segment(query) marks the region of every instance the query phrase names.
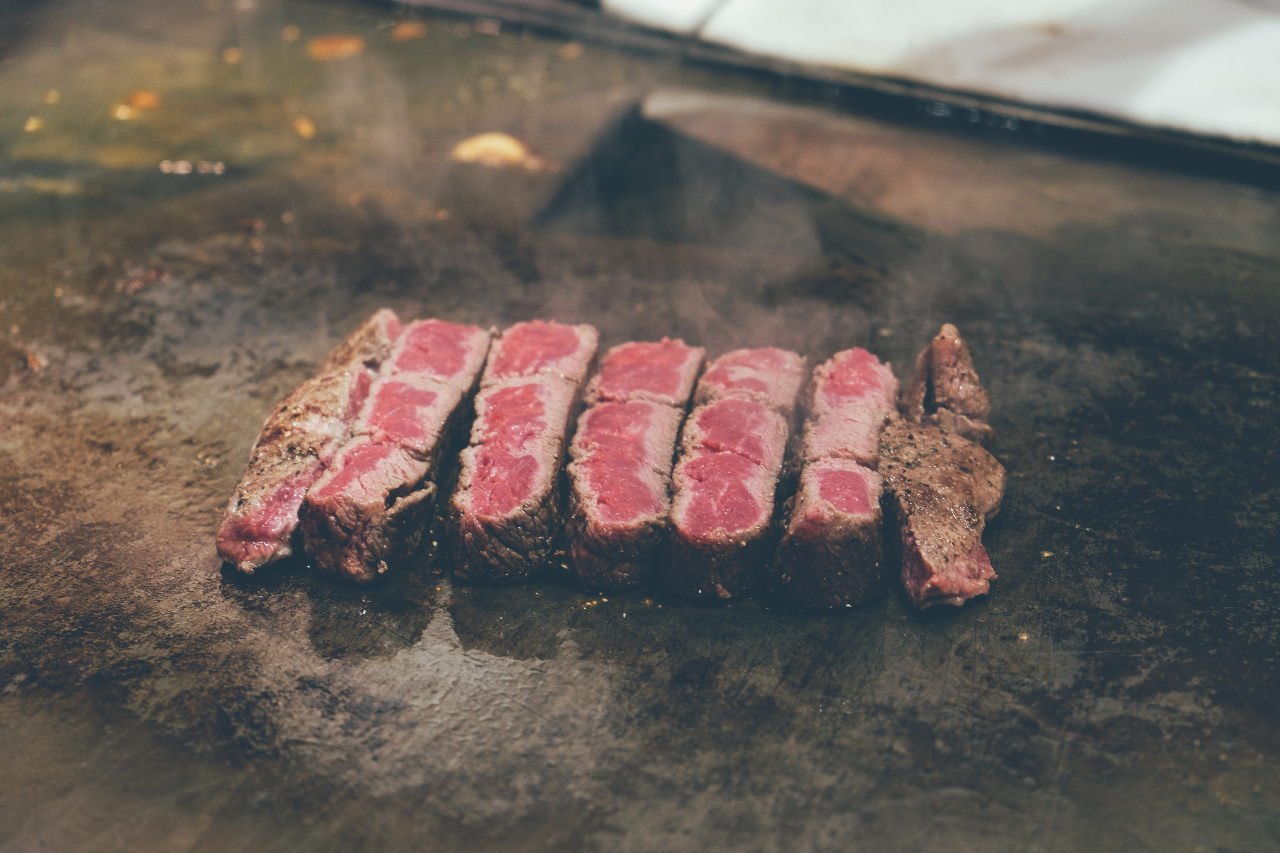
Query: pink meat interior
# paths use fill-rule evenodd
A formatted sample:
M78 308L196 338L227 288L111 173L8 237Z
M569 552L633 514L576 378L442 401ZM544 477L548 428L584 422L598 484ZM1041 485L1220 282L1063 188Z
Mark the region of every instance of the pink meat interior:
M622 523L635 521L643 517L663 513L664 505L655 488L655 479L650 469L637 454L634 448L598 449L577 464L585 474L590 494L594 500L599 518L605 522Z
M545 387L537 382L496 388L482 393L483 413L477 426L479 442L489 448L501 448L508 452L518 451L531 441L535 440L547 430L546 413Z
M320 467L316 465L310 469L279 484L278 488L263 500L254 513L228 514L216 537L219 553L236 562L261 559L275 552L288 538L297 524L299 508L308 489L320 475Z
M767 510L752 492L753 480L760 492L761 468L745 458L731 453L704 453L687 459L682 463L681 472L689 496L681 514L680 526L687 534L697 537L721 531L730 536L749 529L767 519L771 506Z
M354 380L351 384L351 388L345 420L354 420L361 410L368 395L373 380L371 372L361 364L354 368L357 372Z
M424 374L444 380L452 380L468 366L468 357L477 345L477 338L484 333L475 326L464 326L433 319L417 321L409 325L394 363L395 369L402 372Z
M537 321L516 324L507 330L497 345L498 351L489 371L494 378L513 377L527 375L552 366L558 361L573 356L582 346L577 331L573 326Z
M429 387L429 380L421 380L415 383L394 379L382 379L374 389L374 395L362 413L359 428L377 441L392 443L422 453L428 452L434 444L444 421L448 416L449 403L457 403L456 392L440 397L440 390L449 386Z
M589 410L584 417L577 443L589 451L575 463L586 479L586 492L595 502L599 519L612 523L625 523L663 512L665 493L662 479L654 474L656 467L670 461L670 443L666 444L666 460L650 459L658 449L651 434L665 407L650 402L602 403Z
M346 496L357 502L367 502L382 499L385 494L388 478L386 469L389 463L393 466L401 452L393 445L371 443L363 439L356 439L340 453L326 479L310 495L314 501L336 496Z
M725 391L738 389L763 394L776 394L787 382L792 382L799 363L798 358L794 353L776 348L732 351L719 358L705 374L702 381Z
M889 386L897 384L892 374L872 353L859 347L836 354L831 361L828 371L822 381L821 390L824 399L832 405L840 405L864 398L872 398L868 402L892 399L893 389Z
M737 454L761 466L776 455L776 448L772 446L777 433L776 416L765 404L754 401L734 399L725 399L700 408L695 413L696 426L701 431L700 446L716 451Z
M874 465L878 455L879 436L888 412L885 406L861 406L856 404L831 410L815 421L810 421L806 427L804 448L807 458L835 457L853 459L865 465Z
M871 513L872 509L869 485L865 476L855 471L826 468L814 471L817 482L818 496L846 515L863 515Z
M539 481L539 463L533 455L515 454L500 446L483 446L476 449L473 459L473 469L467 493L471 510L480 515L494 516L508 514L532 495Z
M626 403L602 403L588 410L585 416L579 443L589 447L596 446L612 447L631 446L642 447L646 436L651 427L658 405L647 402L630 402Z
M602 399L611 400L624 399L634 394L644 392L670 400L673 404L680 405L687 399L691 360L701 357L699 351L678 341L664 340L660 342L633 342L613 348L605 358L596 390Z

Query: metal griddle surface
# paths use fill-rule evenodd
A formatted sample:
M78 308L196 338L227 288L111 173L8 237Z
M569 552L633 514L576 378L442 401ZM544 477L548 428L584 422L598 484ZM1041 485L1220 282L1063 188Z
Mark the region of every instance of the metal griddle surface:
M103 5L65 1L0 11L0 280L0 850L1092 850L1280 851L1280 744L1275 723L1280 645L1280 198L1272 191L938 134L770 100L764 84L533 34L487 35L460 18L425 17L425 38L392 41L392 11L301 3L134 2ZM448 560L435 555L371 588L353 588L315 577L298 561L246 580L220 570L212 535L263 414L363 317L380 307L489 326L537 316L598 325L605 345L672 334L710 349L774 343L819 359L850 345L868 346L903 373L943 320L958 324L991 391L1009 494L985 539L999 577L989 597L918 615L898 595L846 613L799 614L756 600L699 608L650 590L598 597L553 580L496 591L451 584ZM493 129L515 134L558 171L452 164L447 155L458 139ZM363 36L363 54L325 63L307 57L307 39L334 32ZM157 92L160 103L125 121L112 116L134 88ZM162 161L192 163L190 175L159 170Z

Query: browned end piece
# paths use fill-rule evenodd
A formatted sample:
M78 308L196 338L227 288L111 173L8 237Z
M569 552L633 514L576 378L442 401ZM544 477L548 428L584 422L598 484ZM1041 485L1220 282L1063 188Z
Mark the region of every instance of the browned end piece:
M884 480L887 508L901 541L903 586L917 609L939 604L962 605L965 600L988 592L990 580L996 576L980 539L986 522L998 512L1005 487L1005 471L998 461L979 445L935 425L893 421L882 432L879 472Z
M270 562L291 555L303 497L351 435L350 425L363 405L377 371L402 328L396 314L384 309L374 314L328 356L316 376L302 383L271 411L252 450L248 470L229 503L216 538L218 552L222 558L247 574Z
M990 409L990 398L973 367L969 349L953 325L944 323L939 333L918 356L912 379L903 391L899 406L904 418L913 423L934 423L954 433L986 445L994 436L994 432L986 422Z
M478 327L457 325L433 319L411 323L395 345L354 424L354 436L307 494L301 513L301 526L305 548L318 567L363 584L396 566L410 562L417 553L433 507L440 457L459 431L460 423L470 411L469 398L474 391L490 342L489 334Z

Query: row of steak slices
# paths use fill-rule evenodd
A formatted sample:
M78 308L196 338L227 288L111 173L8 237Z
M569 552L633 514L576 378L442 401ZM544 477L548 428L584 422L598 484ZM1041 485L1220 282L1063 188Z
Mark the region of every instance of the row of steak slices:
M949 324L922 353L902 398L890 367L862 348L839 352L809 375L804 358L776 348L733 351L702 370L705 352L678 341L632 342L609 349L593 378L598 336L593 328L535 321L517 324L498 337L481 329L426 319L403 326L385 309L368 320L269 415L218 533L218 551L245 573L291 553L299 543L319 568L363 582L414 558L437 507L444 456L471 420L470 437L445 511L459 578L476 584L526 581L555 559L591 588L618 589L646 583L655 568L666 587L684 595L732 599L764 584L800 604L817 607L850 606L885 591L882 504L901 560L904 589L916 607L961 602L986 591L994 574L981 543L983 524L999 509L1005 471L979 444L990 439L989 404L959 333Z

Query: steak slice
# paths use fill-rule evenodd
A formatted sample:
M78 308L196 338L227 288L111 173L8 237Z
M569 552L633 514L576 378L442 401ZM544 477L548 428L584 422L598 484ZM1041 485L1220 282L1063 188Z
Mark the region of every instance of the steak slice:
M449 505L458 553L457 577L467 582L497 584L522 582L546 565L554 549L560 510L560 472L565 456L568 433L581 387L553 377L535 376L483 386L475 401L477 416L472 428L470 446L463 451L458 485Z
M230 501L216 537L218 554L248 575L263 565L292 554L294 533L299 523L298 512L306 493L350 435L350 424L365 401L380 362L386 358L402 328L396 314L386 309L376 312L328 356L317 375L298 386L268 416L252 450L247 471Z
M775 348L736 350L723 355L713 363L699 381L693 404L699 406L724 398L752 399L761 402L784 415L788 420L793 416L798 393L806 377L806 360L795 353Z
M598 342L598 332L589 325L572 326L542 321L530 321L516 324L507 329L491 348L482 381L482 385L489 385L512 379L539 376L558 379L576 387L583 386L594 363Z
M689 596L735 597L751 589L773 541L774 500L800 381L793 375L804 368L801 357L778 350L755 350L759 360L753 362L741 351L730 354L712 365L699 383L696 398L708 401L691 412L681 437L681 456L673 474L673 495L668 553L661 578L672 591ZM790 387L790 399L782 392Z
M907 594L917 609L944 603L960 606L966 600L989 591L989 581L996 577L980 537L986 521L998 513L1005 485L1005 471L998 461L979 445L933 424L917 424L896 420L888 424L881 437L880 469L887 495L886 504L901 540L902 580Z
M790 517L770 573L775 587L801 606L828 607L859 605L885 591L882 568L880 479L873 471L878 462L880 432L894 414L898 384L890 367L865 349L855 348L840 352L816 369L810 386L801 456L804 464Z
M665 535L670 504L669 491L673 456L684 410L643 399L632 402L604 402L587 409L581 416L570 451L572 460L568 467L570 487L568 558L580 581L593 588L616 589L638 585L644 578Z
M471 409L462 402L475 390L491 336L479 327L457 325L433 319L411 323L396 342L353 427L354 438L343 449L308 493L300 515L305 548L320 568L365 584L394 566L410 561L416 554L433 505L440 458Z
M849 459L872 468L876 467L879 449L879 435L884 425L895 412L898 384L889 365L881 363L875 355L861 348L852 348L838 353L816 369L809 390L802 456L806 461L834 457Z
M803 471L787 528L779 544L770 577L778 590L800 605L831 608L857 605L883 594L886 588L882 570L882 513L880 503L882 488L880 475L854 461L835 457L808 462Z
M586 394L588 405L606 401L623 402L646 400L687 411L691 394L705 355L705 349L686 345L683 341L664 338L659 342L630 342L611 348L604 357L600 372L592 379Z
M589 407L581 416L570 452L572 460L567 470L570 486L567 553L570 564L580 581L591 588L618 589L641 584L666 537L670 500L670 479L676 443L705 351L665 338L659 342L631 342L611 348L584 395Z
M320 569L343 576L359 583L367 583L394 566L411 559L420 545L436 487L428 478L432 465L395 444L376 443L367 436L357 436L344 447L330 468L307 493L301 512L301 526L305 548Z
M934 423L954 433L986 445L994 436L994 432L986 422L990 409L990 398L973 367L970 351L954 325L944 323L940 332L918 356L912 379L903 392L899 405L905 420L914 423Z

